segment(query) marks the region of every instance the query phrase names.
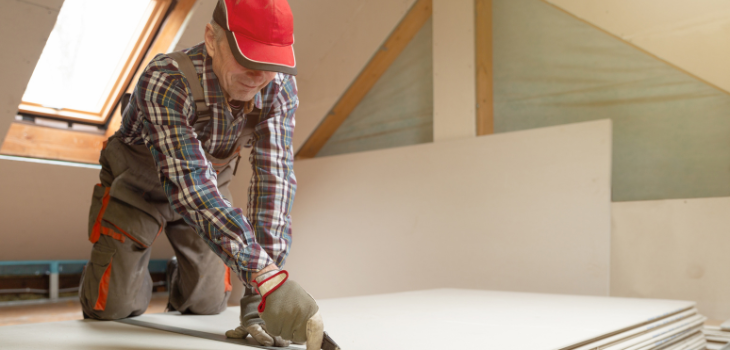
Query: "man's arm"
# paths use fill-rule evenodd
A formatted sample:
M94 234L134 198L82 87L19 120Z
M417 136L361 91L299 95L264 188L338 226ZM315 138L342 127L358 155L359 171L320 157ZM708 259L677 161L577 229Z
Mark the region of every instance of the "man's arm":
M192 128L188 123L188 116L193 113L193 104L180 74L169 58L154 59L140 79L133 98L139 109L144 115L140 119L143 124L143 138L146 145L150 150L157 166L163 188L171 204L222 259L231 268L247 283L252 280L250 275L274 262L257 242L252 228L245 218L241 209L232 207L224 200L217 187L217 179Z
M295 112L298 106L296 82L293 76L280 74L270 86L272 90L265 94L264 105L271 104L268 114L255 128L255 142L249 159L254 170L249 189L248 217L253 225L257 241L279 268L283 267L291 245L291 210L296 189L296 181L293 169L293 148L292 143L295 121Z

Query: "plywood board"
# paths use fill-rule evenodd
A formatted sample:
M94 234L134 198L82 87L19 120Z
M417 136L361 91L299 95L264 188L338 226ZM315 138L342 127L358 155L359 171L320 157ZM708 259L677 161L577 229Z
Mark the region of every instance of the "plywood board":
M352 350L378 349L382 350L409 349L432 350L468 348L526 350L556 350L665 315L693 307L693 302L502 292L446 289L323 300L319 302L328 332L343 349ZM147 329L114 322L98 322L88 320L17 326L0 327L0 335L4 349L124 349L139 348L212 349L245 349L240 346ZM135 319L219 334L237 325L239 312L237 308L230 308L219 316L198 316L170 314L144 315Z
M298 189L293 211L293 246L285 268L316 297L325 298L443 287L490 289L560 293L608 295L610 212L610 172L611 124L607 121L593 122L367 152L299 161L295 162Z
M711 319L722 320L730 318L730 265L730 256L727 249L730 245L730 236L727 231L730 226L730 198L716 198L688 199L612 203L613 224L611 276L611 294L616 296L697 300L699 312Z

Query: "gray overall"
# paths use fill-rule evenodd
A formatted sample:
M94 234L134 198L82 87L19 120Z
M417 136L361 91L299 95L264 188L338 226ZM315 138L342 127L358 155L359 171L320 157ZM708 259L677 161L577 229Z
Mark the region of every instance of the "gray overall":
M95 185L89 216L89 238L93 245L90 259L84 271L79 294L83 312L90 318L110 320L140 315L146 310L151 297L152 282L148 269L151 247L158 235L164 230L178 258L178 275L173 277L174 282L169 298L170 305L182 313L207 314L220 313L226 308L231 289L229 269L221 260L171 206L163 190L152 155L146 145L127 145L115 135L106 142L100 157L100 184ZM241 147L250 147L258 110L247 114L246 125L231 154L225 158L217 158L205 153L217 174L218 189L225 199L232 203L229 185L239 161ZM200 84L191 83L190 87L196 102L196 120L193 127L199 136L210 119ZM170 55L178 64L183 74L189 82L198 82L194 66L186 54L176 51Z

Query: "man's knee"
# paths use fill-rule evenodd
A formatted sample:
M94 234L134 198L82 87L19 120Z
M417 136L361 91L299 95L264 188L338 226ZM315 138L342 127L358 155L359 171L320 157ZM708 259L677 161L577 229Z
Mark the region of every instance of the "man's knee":
M202 298L196 298L197 300L193 301L189 307L182 313L201 315L212 315L222 313L227 307L227 303L231 293L229 291L221 294L212 294Z
M142 290L132 291L127 288L117 288L112 285L108 285L105 290L104 281L96 281L92 278L87 278L84 276L79 295L83 313L86 318L101 320L115 320L143 314L146 310L151 296L151 282L143 282ZM147 288L149 285L149 293L144 292Z
M141 266L147 264L139 264L139 260L146 261L146 252L139 254L130 254L139 256L132 256L110 238L102 236L92 249L91 257L84 270L81 282L79 296L84 315L89 318L103 320L114 320L142 314L146 309L151 298L152 282L149 274L142 271L135 271L135 266Z

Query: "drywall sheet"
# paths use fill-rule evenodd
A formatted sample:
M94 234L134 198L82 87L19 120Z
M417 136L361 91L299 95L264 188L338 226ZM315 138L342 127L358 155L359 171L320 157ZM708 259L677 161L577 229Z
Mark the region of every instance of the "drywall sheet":
M560 293L608 295L610 213L610 163L611 125L608 120L571 125L320 158L294 162L299 186L293 208L293 244L286 268L315 295L326 298L450 286L454 287Z
M318 157L332 155L418 144L433 141L433 79L432 52L432 21L428 20L421 29L358 105L317 154Z
M495 119L496 132L504 132L597 119L611 118L614 122L613 177L613 201L621 201L730 196L730 96L598 29L540 0L493 0ZM628 6L643 6L648 3L670 8L659 1L621 1ZM613 1L579 1L588 8L598 8ZM676 5L682 8L696 6L694 1ZM702 56L695 50L682 50L695 57ZM726 55L713 57L720 61Z
M0 33L4 34L0 40L1 46L14 49L0 51L0 60L4 68L2 72L3 82L0 86L0 136L0 146L4 139L9 127L17 113L20 102L43 49L58 16L63 0L31 0L27 1L0 1Z
M395 350L410 349L435 350L464 348L530 350L556 350L645 322L657 317L693 307L693 302L678 301L519 293L448 289L438 289L425 291L323 300L319 303L327 331L344 350ZM16 326L0 327L0 335L4 349L110 349L155 348L196 349L245 349L238 345L217 342L118 323L86 320ZM171 314L144 315L134 319L221 335L238 325L239 308L230 308L217 316L199 316Z
M730 257L728 250L730 244L730 198L717 198L691 199L613 203L612 208L613 221L611 271L611 296L684 299L697 301L699 311L710 319L723 320L730 318Z
M623 0L586 1L576 0L544 0L608 32L669 63L719 87L730 94L730 67L725 62L730 53L730 2L721 0L701 0L668 2L660 0L645 0L641 1Z

